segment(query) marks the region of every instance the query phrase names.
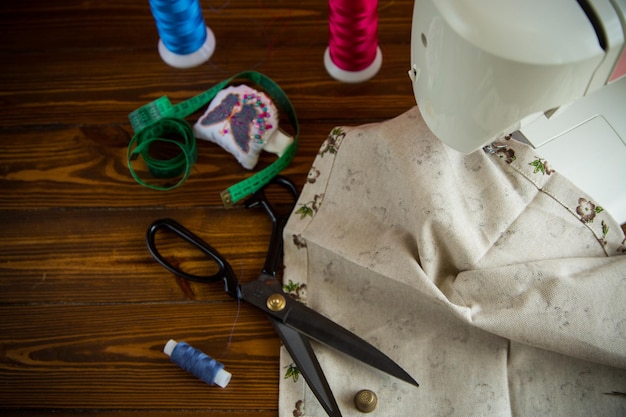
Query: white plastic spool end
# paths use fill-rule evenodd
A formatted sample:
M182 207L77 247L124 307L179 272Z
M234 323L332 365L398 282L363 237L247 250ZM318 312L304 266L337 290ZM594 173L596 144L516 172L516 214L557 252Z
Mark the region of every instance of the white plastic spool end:
M160 55L164 62L173 67L182 69L195 67L200 65L209 60L215 50L216 44L215 36L209 27L206 25L206 39L204 44L195 52L188 54L182 55L174 53L167 49L161 39L159 40L158 49Z
M217 372L214 379L214 383L222 388L226 388L226 387L229 383L231 379L232 375L231 373L222 368L217 371Z
M163 349L163 352L169 357L171 357L172 353L176 346L177 346L178 342L172 339L170 339L166 344Z
M355 71L347 71L340 68L333 62L330 56L329 48L327 47L324 54L324 64L327 71L332 77L339 81L347 83L359 83L364 82L374 77L380 69L382 65L382 52L378 46L377 48L375 58L371 64L363 70Z

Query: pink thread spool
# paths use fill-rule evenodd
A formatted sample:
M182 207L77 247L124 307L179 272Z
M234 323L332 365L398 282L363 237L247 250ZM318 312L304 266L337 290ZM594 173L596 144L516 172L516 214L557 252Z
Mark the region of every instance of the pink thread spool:
M382 53L378 45L377 31L378 25L378 0L329 0L329 44L324 55L324 62L327 72L334 78L340 81L350 83L357 83L366 81L376 75L382 64Z

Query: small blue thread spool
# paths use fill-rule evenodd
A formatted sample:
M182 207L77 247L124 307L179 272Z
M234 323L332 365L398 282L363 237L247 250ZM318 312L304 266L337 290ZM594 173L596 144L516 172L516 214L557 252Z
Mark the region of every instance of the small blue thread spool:
M170 358L173 363L205 382L211 385L217 385L223 388L227 386L230 381L232 375L224 369L224 365L186 343L182 341L180 342L170 339L165 346L163 350Z
M169 65L178 68L189 68L197 66L207 61L215 50L215 38L213 33L205 23L200 5L198 0L150 0L150 6L160 37L158 48L161 58Z

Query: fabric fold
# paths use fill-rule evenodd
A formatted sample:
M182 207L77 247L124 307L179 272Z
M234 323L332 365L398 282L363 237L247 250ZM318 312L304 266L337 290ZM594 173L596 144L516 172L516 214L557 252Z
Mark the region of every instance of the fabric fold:
M551 415L625 415L626 405L603 392L626 389L626 276L625 239L620 227L602 207L563 177L532 149L514 140L503 141L493 155L480 151L465 156L447 147L430 133L416 107L390 121L356 127L337 127L330 132L312 166L308 181L285 230L285 279L294 296L369 341L403 366L421 384L417 390L334 351L315 346L344 416L359 416L350 396L365 388L378 392L380 415L536 415L538 410L550 410ZM280 416L324 416L302 380L280 378ZM281 373L290 368L288 354L281 352ZM530 386L532 381L539 381L551 395L540 396L541 387ZM569 402L574 397L588 399L574 408ZM552 390L551 384L568 388Z

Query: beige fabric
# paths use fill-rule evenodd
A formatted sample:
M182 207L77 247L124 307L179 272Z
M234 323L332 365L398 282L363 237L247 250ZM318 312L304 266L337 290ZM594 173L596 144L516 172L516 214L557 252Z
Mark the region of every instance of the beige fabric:
M317 343L315 348L344 416L363 416L353 405L354 394L361 389L372 389L380 401L372 416L527 416L626 415L626 398L604 393L626 389L626 262L624 237L619 225L593 201L556 172L534 150L510 139L494 156L481 151L465 156L448 148L431 134L415 108L394 119L380 124L334 129L325 141L311 169L307 184L285 230L285 288L315 309L363 337L393 358L421 384L418 389ZM295 370L286 351L281 351L280 415L322 417L326 415Z

